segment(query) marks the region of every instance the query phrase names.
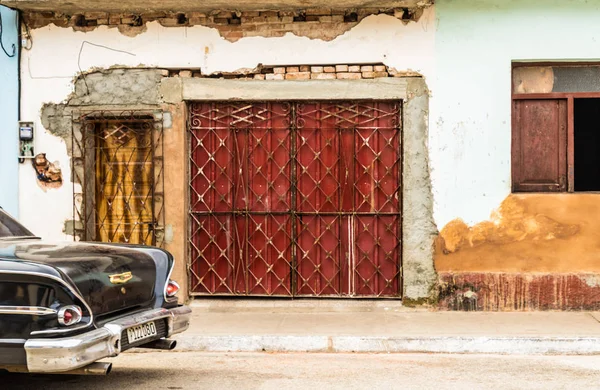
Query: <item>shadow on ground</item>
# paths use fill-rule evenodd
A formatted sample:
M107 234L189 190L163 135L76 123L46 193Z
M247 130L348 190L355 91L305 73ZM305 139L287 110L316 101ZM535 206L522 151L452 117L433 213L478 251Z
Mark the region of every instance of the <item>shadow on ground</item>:
M75 389L79 390L96 389L125 389L144 387L144 383L150 385L146 388L160 388L172 390L184 389L183 387L175 386L169 386L169 377L180 374L177 370L164 368L165 369L143 369L139 368L135 369L114 367L112 372L106 376L55 375L25 374L20 374L0 372L0 388L4 390L15 389L42 389L46 390L59 389ZM157 383L164 383L164 387L157 387Z

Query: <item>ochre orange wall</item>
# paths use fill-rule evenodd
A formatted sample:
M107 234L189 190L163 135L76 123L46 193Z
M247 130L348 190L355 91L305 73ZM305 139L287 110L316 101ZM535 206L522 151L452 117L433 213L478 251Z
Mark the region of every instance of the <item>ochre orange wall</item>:
M172 117L172 126L164 129L164 176L165 198L164 203L165 223L173 235L165 240L165 247L175 258L175 267L173 271L172 278L180 284L181 290L179 296L182 301L188 297L187 252L187 216L186 212L187 202L187 156L186 133L186 107L184 102L177 105L164 105L163 110L170 113Z
M437 272L480 272L533 273L587 273L600 272L600 194L512 194L506 198L489 220L470 227L459 219L454 220L443 227L436 241L435 256L435 264Z

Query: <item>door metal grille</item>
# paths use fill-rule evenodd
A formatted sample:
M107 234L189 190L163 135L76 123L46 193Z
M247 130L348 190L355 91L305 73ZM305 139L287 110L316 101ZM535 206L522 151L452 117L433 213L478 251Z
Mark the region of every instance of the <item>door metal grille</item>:
M102 111L85 114L74 118L72 141L72 170L74 177L74 210L75 220L81 222L75 226L75 236L82 240L162 246L164 233L163 142L162 121L151 113Z
M401 293L401 103L394 101L360 102L321 101L317 102L220 102L190 104L190 145L190 286L193 294L360 297L399 297Z

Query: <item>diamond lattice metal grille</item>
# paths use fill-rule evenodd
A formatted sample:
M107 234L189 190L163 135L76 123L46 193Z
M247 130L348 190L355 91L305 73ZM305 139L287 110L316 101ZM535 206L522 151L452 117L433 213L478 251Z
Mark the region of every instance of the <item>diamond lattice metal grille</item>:
M74 118L73 135L72 139L74 186L74 209L75 219L81 223L76 230L76 236L83 240L162 246L163 236L163 175L162 152L162 125L152 116L129 112L103 112L90 113Z
M193 103L190 107L190 280L192 293L201 294L364 297L399 297L401 289L401 106L399 102L328 102L261 102Z

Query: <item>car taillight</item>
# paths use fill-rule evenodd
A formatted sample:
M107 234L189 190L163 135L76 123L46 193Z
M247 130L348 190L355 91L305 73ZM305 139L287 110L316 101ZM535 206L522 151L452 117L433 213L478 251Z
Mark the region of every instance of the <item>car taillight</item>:
M80 307L73 305L65 306L60 308L58 312L58 321L60 325L66 326L70 326L76 324L80 322L82 318L82 311Z
M169 280L166 287L166 296L169 297L173 297L176 295L180 288L178 284L175 281Z

